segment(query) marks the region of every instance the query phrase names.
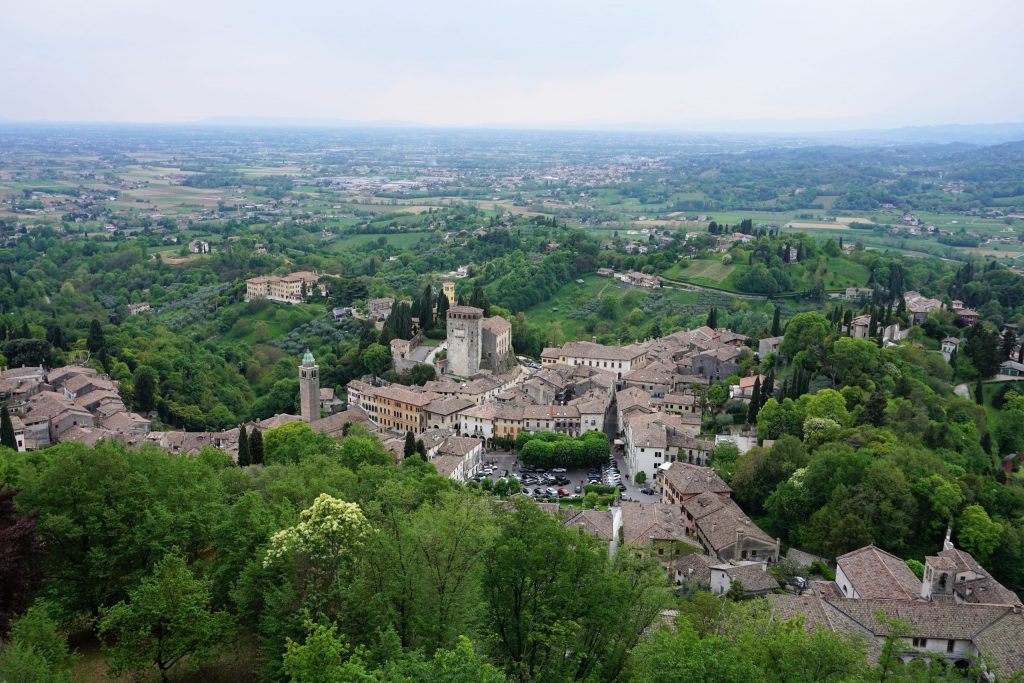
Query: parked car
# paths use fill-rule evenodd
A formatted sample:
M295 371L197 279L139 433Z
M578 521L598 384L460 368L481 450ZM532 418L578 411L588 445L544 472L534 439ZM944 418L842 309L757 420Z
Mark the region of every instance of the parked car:
M577 485L574 489L574 493L577 494L581 494L582 492L582 487L581 485Z
M553 497L557 495L557 491L553 488L547 488L546 490L546 494L551 497Z
M617 485L620 491L626 491L627 489L626 485L620 482Z
M557 491L558 496L561 497L565 497L570 495L570 492L565 488L559 488Z
M651 487L647 486L641 489L641 493L648 495L653 495L656 493L655 492Z
M560 467L558 468L553 468L551 471L554 473L559 474L563 474L567 472L566 468L562 468Z
M520 491L526 495L530 495L531 491L531 489L527 487L523 487Z

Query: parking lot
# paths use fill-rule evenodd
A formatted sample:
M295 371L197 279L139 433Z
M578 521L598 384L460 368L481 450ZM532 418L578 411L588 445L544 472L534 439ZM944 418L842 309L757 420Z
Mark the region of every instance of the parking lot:
M523 473L515 453L507 451L491 451L486 453L483 458L484 465L492 470L489 476L496 481L504 475L506 470L511 474L517 474L524 478L530 473ZM565 473L557 473L547 470L547 474L561 474L568 483L562 484L553 483L525 484L532 492L538 485L544 488L564 488L572 495L583 495L576 493L576 487L580 487L581 492L587 481L587 474L588 468L584 467L566 468ZM616 461L622 482L627 489L621 493L624 499L648 502L657 502L658 496L654 494L642 494L640 490L651 482L646 483L642 486L636 484L624 474L624 469L621 456L617 456ZM602 467L602 484L607 469Z

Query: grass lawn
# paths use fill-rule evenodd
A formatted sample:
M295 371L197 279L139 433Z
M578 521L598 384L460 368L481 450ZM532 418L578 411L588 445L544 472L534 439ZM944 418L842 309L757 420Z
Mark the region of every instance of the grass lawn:
M1019 381L1013 381L986 383L982 384L984 397L984 407L988 424L990 431L995 425L1000 411L992 406L991 402L994 395L1005 385L1010 385L1014 387L1017 392L1024 393L1024 380ZM975 387L974 383L969 383L969 389L973 400L975 397Z
M730 275L737 267L732 264L723 264L720 259L701 259L703 260L682 261L676 264L662 274L671 279L693 280L700 279L715 283L720 283ZM689 265L683 268L684 263Z
M393 234L356 234L344 235L331 242L327 250L333 253L338 253L348 250L355 249L366 244L374 242L384 237L388 244L400 249L412 247L424 239L431 239L430 233L395 233Z
M680 305L693 305L698 303L699 293L666 288L653 290L629 286L612 278L590 275L583 278L584 284L572 282L565 285L550 299L527 310L526 314L529 322L544 324L558 323L566 340L588 339L595 334L587 330L587 318L574 315L582 308L593 309L595 301L601 302L610 298L616 300L614 308L618 311L620 318L607 321L623 332L623 337L635 336L633 326L627 318L629 312L638 307L650 297L659 297ZM649 316L644 316L641 328L650 322Z
M234 304L237 308L237 319L226 335L227 340L240 341L248 344L259 343L283 337L293 329L323 315L324 309L322 305L292 304L267 301ZM247 313L248 306L255 306L255 312Z

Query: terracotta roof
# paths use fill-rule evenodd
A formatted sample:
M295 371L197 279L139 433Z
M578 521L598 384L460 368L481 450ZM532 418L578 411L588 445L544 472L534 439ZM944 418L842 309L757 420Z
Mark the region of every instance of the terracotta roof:
M997 675L1008 674L1024 671L1024 650L1021 646L1024 629L1024 615L1008 610L1000 617L979 631L973 638L974 643L982 655L990 659Z
M711 574L710 569L713 564L717 563L717 559L708 555L699 553L691 553L680 558L674 561L672 566L674 570L685 578L697 579L710 582Z
M387 387L380 387L373 389L378 396L419 407L424 407L432 401L440 397L440 395L429 391L419 391L400 385L394 384Z
M450 478L462 461L464 459L460 456L452 455L440 455L430 460L430 463L435 466L439 475Z
M837 566L847 578L857 595L864 599L886 598L891 599L914 599L920 595L921 583L903 560L872 545L869 545L836 558Z
M461 458L481 446L482 441L473 437L449 436L440 447L439 453L446 455L455 455Z
M634 501L621 501L623 541L628 546L644 546L655 540L683 541L699 547L686 536L685 527L680 520L678 509L672 505Z
M746 591L751 592L769 591L779 588L779 584L766 570L766 564L758 562L716 564L710 569L714 571L721 571L727 574L731 581L740 581Z
M488 330L496 335L499 335L511 331L512 327L510 322L499 316L495 316L488 318L484 318L482 324L483 329Z
M718 494L731 494L731 488L716 474L712 468L699 466L681 462L673 462L663 475L666 484L671 484L680 495L696 495L707 492Z
M484 312L482 309L470 306L453 306L448 309L448 314L455 313L465 315L478 316L482 317Z
M345 423L357 423L365 425L371 424L363 411L359 409L350 408L350 409L333 414L310 423L310 427L316 432L323 432L337 436L342 434Z
M565 510L561 511L564 516L563 522L565 526L579 528L606 541L612 540L613 532L613 523L611 511L593 510Z
M443 415L452 415L475 405L470 401L456 397L442 397L433 400L424 407L427 412Z

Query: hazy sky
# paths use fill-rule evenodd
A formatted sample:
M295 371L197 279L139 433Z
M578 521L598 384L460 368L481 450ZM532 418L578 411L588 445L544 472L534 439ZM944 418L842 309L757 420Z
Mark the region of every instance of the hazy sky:
M0 69L0 119L29 120L175 122L227 116L406 121L440 125L607 126L637 125L682 129L727 130L805 130L945 123L977 123L1024 120L1024 0L681 0L561 1L436 0L355 2L343 0L0 0L0 38L5 62Z

